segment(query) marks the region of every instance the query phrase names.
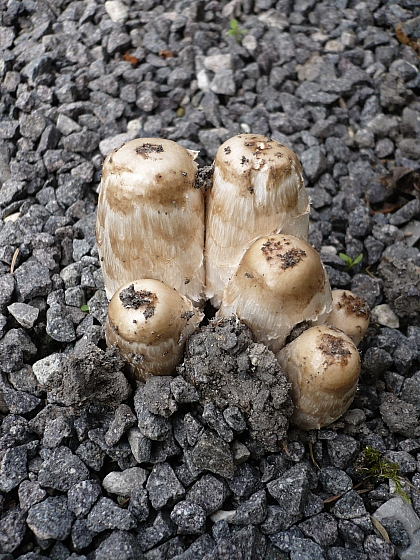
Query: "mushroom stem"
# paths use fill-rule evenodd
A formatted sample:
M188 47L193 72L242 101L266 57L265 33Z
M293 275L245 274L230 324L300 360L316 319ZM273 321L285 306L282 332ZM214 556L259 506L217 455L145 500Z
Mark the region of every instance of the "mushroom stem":
M131 365L135 377L140 380L144 380L151 375L170 375L182 359L184 347L187 338L198 326L203 316L186 297L160 281L151 279L142 279L124 285L114 294L109 304L106 325L106 340L108 345L117 344L121 354Z
M108 298L123 284L142 278L151 278L163 281L191 299L197 305L204 304L204 204L202 192L194 186L197 166L194 161L196 154L169 140L150 138L143 138L128 142L110 153L104 161L98 208L96 233L105 286Z
M237 268L245 251L258 237L275 233L287 233L303 239L307 239L309 225L309 200L304 187L300 163L296 155L284 145L260 135L252 134L241 134L225 142L217 151L214 168L213 185L208 194L206 214L206 287L208 296L215 307L219 308L224 289Z

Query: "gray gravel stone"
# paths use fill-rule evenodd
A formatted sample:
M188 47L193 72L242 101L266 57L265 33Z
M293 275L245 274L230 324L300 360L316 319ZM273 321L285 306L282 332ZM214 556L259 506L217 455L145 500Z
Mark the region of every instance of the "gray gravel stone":
M327 513L321 513L299 524L299 528L302 530L306 537L313 539L318 544L324 547L331 546L337 540L338 534L337 522L333 516Z
M148 491L143 488L136 488L131 491L130 500L128 507L128 511L140 522L146 521L149 516L150 509L150 505L148 497Z
M165 418L156 414L152 414L147 407L145 396L145 388L139 386L136 391L134 398L134 406L138 421L138 426L141 432L147 437L152 440L161 440L165 439L171 430L171 423Z
M128 431L128 440L132 453L134 457L138 463L146 463L150 461L151 453L151 447L152 443L151 440L144 436L138 428L133 428Z
M9 492L14 488L18 486L20 482L27 477L27 448L23 445L6 450L0 461L0 492Z
M0 277L0 310L5 311L6 307L11 301L12 295L14 291L15 285L15 280L11 274L5 274Z
M295 472L292 468L282 476L272 481L267 484L267 489L269 493L278 503L283 510L284 519L286 524L290 527L292 523L298 520L302 517L303 510L309 488L309 483L303 472Z
M265 536L260 533L257 527L250 525L233 534L231 538L221 539L215 548L204 555L202 560L211 560L214 558L228 558L232 560L252 560L264 557L266 546Z
M359 450L359 442L353 438L344 434L337 434L337 437L327 442L328 453L332 464L336 467L343 469L348 467L357 457Z
M53 450L50 457L44 461L38 475L39 483L44 487L51 488L62 491L66 491L76 483L89 478L89 471L82 461L78 457L74 455L68 447L62 446Z
M336 467L332 466L328 466L321 469L319 475L319 480L322 485L324 490L329 493L336 495L342 494L352 489L353 483L350 477L342 470Z
M48 497L43 502L33 505L28 512L27 523L29 527L39 539L51 539L64 540L69 536L74 518L74 514L67 509L67 498L64 496Z
M3 208L7 206L13 202L22 198L26 194L27 186L26 182L22 181L18 181L11 179L4 181L0 189L0 207Z
M27 512L31 506L43 500L47 495L46 491L40 487L39 483L34 481L34 482L27 480L23 480L19 486L18 492L20 508L23 512Z
M111 558L114 560L144 560L145 558L140 549L136 539L132 534L125 531L116 530L112 532L110 536L100 544L96 552L95 560L108 560Z
M196 503L194 503L187 501L181 501L174 506L170 515L171 519L178 526L178 534L201 534L205 531L206 517L206 513L204 509Z
M131 427L136 423L136 417L128 405L122 403L117 409L113 420L108 430L105 435L105 443L110 446L115 445L121 438L124 433Z
M236 86L234 78L234 74L232 70L227 68L223 68L217 71L210 85L211 91L217 94L220 94L232 96L236 93Z
M94 533L87 528L87 524L85 519L76 519L72 526L71 535L71 539L72 545L75 550L81 550L89 546L93 539Z
M65 306L58 304L51 306L47 311L47 321L46 332L52 339L61 342L71 342L76 339L76 335L73 322L68 314Z
M232 453L228 445L224 441L211 431L206 431L199 439L192 451L191 458L195 468L199 471L207 470L216 474L229 478L233 477L234 467Z
M305 173L310 181L314 182L327 168L327 161L323 152L317 145L303 152L300 157L303 168Z
M380 412L383 420L392 432L400 434L406 437L416 437L419 431L418 428L418 411L413 405L395 397L389 399L380 406Z
M95 502L97 501L101 494L101 488L99 483L94 480L85 480L81 482L78 482L69 488L68 495L68 509L73 512L77 518L85 517L90 511Z
M103 479L102 484L106 491L110 493L122 496L130 496L133 491L142 487L148 476L148 472L144 469L138 467L134 467L125 470L122 472L118 472L114 471L110 473Z
M333 507L331 511L334 515L336 517L340 519L353 520L353 519L362 517L367 514L362 498L353 490L349 490L343 497L339 499Z
M150 413L168 418L178 409L177 405L171 392L171 386L172 378L167 376L153 376L146 379L143 396L145 404Z
M368 555L369 559L379 558L382 560L393 560L396 556L396 550L393 544L389 542L384 541L382 538L375 535L368 535L364 543L364 550Z
M153 468L146 483L146 487L149 493L149 498L153 507L159 510L173 504L185 495L185 489L179 481L169 463L157 463Z
M28 301L36 297L44 297L48 295L51 290L51 285L50 273L47 267L36 261L27 261L21 265L15 270L16 288L17 297L19 301Z
M11 553L17 549L22 542L26 531L26 514L18 507L14 507L8 511L2 516L0 518L0 553Z
M134 528L137 524L135 519L129 511L119 508L112 500L103 497L94 505L87 518L87 526L93 533L99 533L107 529L112 529L129 530Z
M27 304L21 303L13 303L7 307L9 312L18 322L21 326L28 329L33 327L38 317L39 313L39 309Z
M263 522L267 515L267 498L265 490L260 490L254 494L238 507L235 516L232 521L233 524L242 525L257 525Z
M194 484L186 494L186 498L188 501L196 503L202 507L206 512L209 515L221 508L228 495L228 489L225 483L214 476L210 474L205 474L196 482Z

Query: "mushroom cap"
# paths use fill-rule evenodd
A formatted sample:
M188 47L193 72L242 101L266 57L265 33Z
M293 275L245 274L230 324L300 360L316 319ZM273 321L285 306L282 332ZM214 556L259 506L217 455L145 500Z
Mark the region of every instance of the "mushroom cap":
M224 288L236 269L245 251L258 237L275 233L284 233L307 239L309 225L309 200L304 187L300 162L294 152L278 142L256 134L242 134L226 141L218 150L216 154L212 188L208 191L206 222L206 290L214 306L219 307Z
M332 291L332 309L326 319L325 323L341 330L351 338L356 346L358 345L363 338L369 325L370 311L368 305L360 298L350 291L337 289Z
M204 303L204 202L202 192L194 186L197 166L194 160L196 154L169 140L153 138L143 138L128 142L110 153L104 161L98 208L96 233L106 291L109 299L122 284L141 278L152 278L163 281L189 297L196 303Z
M132 364L138 378L143 379L148 375L169 375L181 360L186 339L197 327L204 315L196 310L188 299L172 288L160 281L152 279L142 279L124 285L114 294L109 304L106 325L106 339L108 345L117 344L123 357Z
M308 329L293 341L278 352L276 356L292 385L292 397L295 407L291 420L299 427L305 429L317 429L330 424L339 418L349 407L355 395L360 369L360 357L356 347L351 339L341 331L327 326L316 326Z
M225 289L218 316L224 318L234 315L250 327L257 341L265 343L274 353L281 348L294 326L303 321L314 321L327 314L331 308L331 292L327 276L318 253L306 241L290 235L279 234L258 238L245 253L235 274Z

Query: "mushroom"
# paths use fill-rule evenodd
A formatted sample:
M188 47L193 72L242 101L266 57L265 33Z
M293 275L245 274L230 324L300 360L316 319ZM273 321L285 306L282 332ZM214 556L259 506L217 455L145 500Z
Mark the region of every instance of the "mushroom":
M369 324L370 312L368 305L360 298L349 290L332 290L332 310L325 320L325 324L335 327L341 330L351 338L356 346L360 343L366 332Z
M106 325L106 341L109 346L117 344L121 354L131 365L135 377L140 380L144 380L151 375L170 375L182 359L184 346L187 338L197 327L203 317L202 313L195 308L190 300L162 282L154 279L140 279L122 286L113 296L109 304Z
M170 140L151 138L142 138L128 142L110 153L104 161L98 207L96 234L106 292L109 300L120 285L142 278L151 278L163 281L191 299L197 305L204 303L204 204L202 192L194 186L197 166L194 160L197 153L186 149Z
M329 425L340 417L348 408L353 400L357 388L357 384L360 371L360 357L357 349L352 340L340 330L326 326L316 326L310 328L278 352L276 356L292 385L292 399L295 405L295 409L291 419L296 426L306 430L317 429Z
M224 288L237 268L246 249L260 236L281 233L291 234L307 240L309 224L309 200L304 187L300 163L294 152L278 142L257 134L242 134L226 141L217 151L214 167L213 185L208 194L206 214L206 283L207 295L215 307L219 308Z
M262 342L275 353L284 346L287 337L295 326L302 321L324 321L331 308L331 291L326 273L318 254L307 242L291 235L280 234L258 238L245 253L236 272L228 284L224 292L221 306L217 314L221 319L235 315L250 328L257 342Z

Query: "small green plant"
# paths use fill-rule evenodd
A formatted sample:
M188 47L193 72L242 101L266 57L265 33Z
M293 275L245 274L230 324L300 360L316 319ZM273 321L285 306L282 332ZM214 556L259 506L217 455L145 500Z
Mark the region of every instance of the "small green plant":
M344 253L339 253L339 257L347 264L347 266L346 270L349 270L354 266L361 262L363 258L363 253L360 253L354 260L350 257Z
M354 466L357 473L365 478L369 478L374 477L392 480L395 486L395 491L410 503L410 499L402 488L402 479L399 473L400 469L399 465L384 458L382 454L376 449L367 445L363 450L361 455L356 462Z
M88 313L89 311L89 306L86 304L85 304L80 307L81 311Z
M225 33L229 36L231 36L236 39L237 43L240 43L242 36L242 35L246 34L247 30L243 29L240 28L238 20L234 18L230 19L230 23L229 30Z

